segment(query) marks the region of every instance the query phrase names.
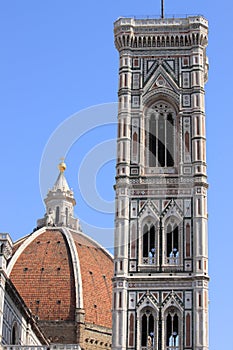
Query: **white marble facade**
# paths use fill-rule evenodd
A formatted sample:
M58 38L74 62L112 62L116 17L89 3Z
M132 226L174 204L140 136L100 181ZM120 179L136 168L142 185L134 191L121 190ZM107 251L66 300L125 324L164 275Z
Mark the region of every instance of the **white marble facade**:
M115 268L113 282L113 349L196 350L208 350L208 255L207 224L207 197L205 112L204 97L205 93L204 86L208 76L208 60L206 54L206 49L208 38L208 21L201 16L183 18L157 19L146 19L120 18L115 23L114 30L116 47L119 52L119 100L116 179L115 252Z

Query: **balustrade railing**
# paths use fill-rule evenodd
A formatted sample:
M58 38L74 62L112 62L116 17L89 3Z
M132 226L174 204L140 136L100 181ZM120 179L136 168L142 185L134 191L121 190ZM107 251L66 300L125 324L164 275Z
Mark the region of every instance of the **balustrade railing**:
M156 264L156 260L155 257L143 257L142 262L142 264L151 265L155 265Z
M167 264L170 265L179 265L180 264L180 260L179 257L168 257L167 260Z
M180 265L180 258L178 257L167 257L166 259L166 263L167 265L178 266ZM154 257L143 257L142 260L142 264L145 265L157 265L157 259Z

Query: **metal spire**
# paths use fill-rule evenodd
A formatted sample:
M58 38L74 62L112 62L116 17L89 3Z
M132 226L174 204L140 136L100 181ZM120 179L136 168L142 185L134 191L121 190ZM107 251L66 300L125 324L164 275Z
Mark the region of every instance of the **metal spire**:
M161 0L161 18L164 18L164 0Z

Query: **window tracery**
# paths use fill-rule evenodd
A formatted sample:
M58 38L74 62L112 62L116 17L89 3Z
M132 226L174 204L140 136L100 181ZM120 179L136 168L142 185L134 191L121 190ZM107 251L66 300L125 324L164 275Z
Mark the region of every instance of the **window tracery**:
M141 245L141 263L144 265L158 265L158 252L159 248L158 235L159 226L157 222L155 222L150 216L145 219L141 225L141 233L140 237Z
M141 318L141 344L142 348L149 349L153 349L155 348L155 344L156 324L156 319L155 314L152 309L153 308L147 308L143 310L142 309Z
M169 223L166 229L167 247L166 252L167 250L167 258L168 263L172 265L175 264L179 264L179 249L178 251L179 245L179 235L178 226L175 224Z
M170 216L165 223L164 229L165 245L165 264L172 266L180 266L182 261L183 252L182 247L182 222L178 222L180 221L174 216Z
M154 224L150 224L146 223L143 228L143 261L144 261L151 264L155 263L155 254L156 250L155 243L155 228Z
M184 231L183 228L183 219L180 217L173 214L168 216L165 220L161 222L152 218L151 216L144 218L140 225L139 243L140 251L140 263L142 269L153 267L157 269L160 267L167 270L171 268L180 270L183 266L183 257L191 256L191 248L190 224L186 225ZM183 230L184 232L185 236L183 237ZM183 249L183 242L185 246Z
M176 114L174 109L168 104L163 102L159 102L147 111L148 117L148 124L146 127L146 136L148 148L148 154L147 161L149 167L175 167L175 151L176 117L175 119Z
M165 319L165 334L166 350L181 350L181 319L179 311L175 308L171 307L166 314Z

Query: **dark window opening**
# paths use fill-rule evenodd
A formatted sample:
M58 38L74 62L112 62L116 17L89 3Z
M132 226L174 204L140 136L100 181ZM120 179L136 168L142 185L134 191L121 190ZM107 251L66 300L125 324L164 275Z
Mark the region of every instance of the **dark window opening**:
M174 151L174 139L173 135L174 131L174 121L172 117L172 114L168 114L166 124L166 134L167 132L166 139L166 154L167 166L170 167L174 166L174 157L173 159Z
M157 118L153 113L150 119L149 130L150 130L149 135L149 167L174 167L174 120L171 113L167 114L160 113Z
M68 226L68 207L67 209L66 207L65 212L66 226Z
M145 224L143 228L143 258L151 258L151 263L153 258L155 257L155 227L152 223L150 226L147 224Z
M179 248L179 227L176 225L174 225L168 224L166 231L166 236L167 242L166 240L167 258L167 263L170 265L176 265L180 264L180 260L179 253L180 255Z
M17 326L15 323L12 330L12 345L16 345L17 343Z
M166 339L166 345L169 346L169 349L178 349L179 343L179 320L177 314L173 315L172 315L169 313L167 317L166 324L166 332L167 330Z
M155 326L154 317L150 310L146 310L142 317L141 326L142 331L141 334L142 334L141 339L141 346L149 347L153 347L154 343Z
M176 254L178 250L179 244L179 239L178 226L173 227L169 224L167 227L167 254L168 258L171 254Z
M156 133L155 135L156 129L156 122L152 115L152 117L150 121L150 125L149 142L149 166L154 167L156 166L157 148L156 145Z
M56 209L55 222L55 224L58 224L59 223L60 209L57 205Z

